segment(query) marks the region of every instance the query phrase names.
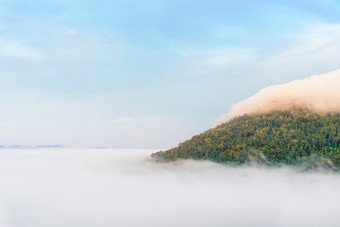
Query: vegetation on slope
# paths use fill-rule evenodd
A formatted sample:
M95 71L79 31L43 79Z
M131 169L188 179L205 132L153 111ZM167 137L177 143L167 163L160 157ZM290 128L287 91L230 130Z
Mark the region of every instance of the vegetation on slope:
M298 164L302 161L312 157L323 157L332 161L336 166L340 166L340 114L330 114L323 116L313 113L301 110L292 110L290 111L267 113L269 114L247 115L237 117L230 121L215 128L195 136L176 147L166 151L162 151L152 154L152 157L159 161L168 161L180 159L190 159L209 160L220 162L242 163L246 162L250 155L259 153L272 163Z

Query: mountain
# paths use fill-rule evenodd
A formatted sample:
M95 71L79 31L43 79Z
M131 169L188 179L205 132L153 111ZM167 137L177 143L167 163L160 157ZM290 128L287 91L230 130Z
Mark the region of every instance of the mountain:
M40 145L34 146L18 145L0 145L0 149L28 149L45 148L63 148L63 146L57 144L55 145Z
M151 156L158 161L170 161L180 159L210 160L216 162L241 164L246 162L253 157L259 160L264 160L274 164L286 164L295 165L307 160L313 160L318 159L329 160L336 166L340 166L340 114L327 114L321 115L302 109L292 109L288 111L279 111L268 113L252 115L245 115L237 117L228 122L193 137L174 148L152 154Z

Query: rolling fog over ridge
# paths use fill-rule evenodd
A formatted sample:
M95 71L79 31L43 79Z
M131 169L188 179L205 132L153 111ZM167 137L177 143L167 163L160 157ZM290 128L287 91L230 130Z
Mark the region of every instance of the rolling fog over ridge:
M302 108L319 114L332 113L340 113L340 93L339 89L340 79L340 70L327 73L326 74L316 75L306 78L279 85L271 86L261 89L258 93L251 97L234 105L229 112L218 119L216 124L221 124L228 121L237 116L240 116L246 114L250 114L269 113L275 111L284 111L293 108Z
M114 150L60 149L28 150L0 150L0 177L2 186L0 190L0 226L4 227L87 226L227 226L336 226L340 221L338 214L340 195L340 175L335 173L311 172L303 173L289 168L239 167L230 167L209 162L191 161L183 161L159 164L148 160L148 156L157 150Z

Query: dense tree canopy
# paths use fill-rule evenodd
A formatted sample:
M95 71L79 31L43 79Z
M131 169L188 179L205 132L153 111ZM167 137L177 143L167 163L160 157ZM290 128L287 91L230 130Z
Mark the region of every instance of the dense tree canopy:
M199 135L197 135L173 148L166 151L160 151L151 155L158 161L167 161L179 159L189 159L210 160L218 162L244 163L251 153L260 153L264 155L266 159L273 163L296 164L309 157L317 156L326 158L332 161L335 165L340 166L340 114L334 114L320 115L302 110L293 110L289 111L268 113L269 114L247 115L237 117L230 121L213 129L207 131Z

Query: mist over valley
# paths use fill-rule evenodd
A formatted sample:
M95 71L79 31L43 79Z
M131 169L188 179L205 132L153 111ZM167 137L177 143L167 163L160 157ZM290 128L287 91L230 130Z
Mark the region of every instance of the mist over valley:
M148 159L149 155L157 150L65 149L40 149L0 150L0 179L1 183L0 194L0 227L58 227L62 226L69 227L80 226L85 227L130 226L258 226L336 226L340 221L338 213L340 196L340 174L332 172L303 172L290 168L271 168L260 166L231 167L206 161L194 161L190 160L167 163L156 163Z

